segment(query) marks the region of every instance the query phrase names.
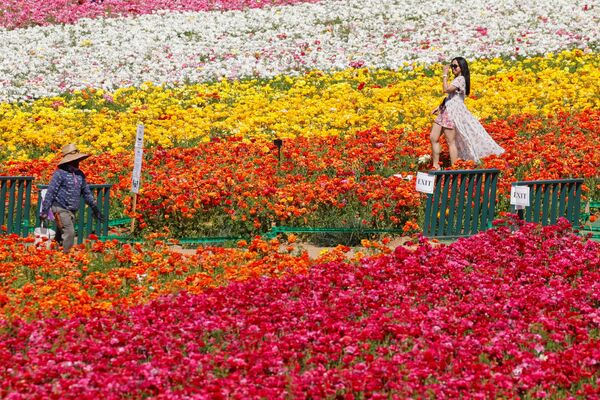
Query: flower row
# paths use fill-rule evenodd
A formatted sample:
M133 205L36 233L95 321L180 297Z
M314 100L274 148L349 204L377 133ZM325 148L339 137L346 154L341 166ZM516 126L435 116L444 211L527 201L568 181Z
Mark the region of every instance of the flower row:
M0 320L11 320L16 318L33 319L44 317L85 315L144 304L162 295L184 291L198 293L233 282L265 277L279 277L306 272L311 266L327 262L354 262L366 255L373 256L391 252L389 248L378 242L365 242L370 246L361 252L349 253L349 248L341 245L325 252L314 259L310 259L307 251L295 244L295 236L290 234L286 240L278 239L267 240L258 237L247 242L241 239L235 248L199 246L194 253L173 250L171 241L165 241L157 234L148 236L145 242L133 244L121 244L114 241L92 241L78 247L67 256L53 247L47 250L45 243L34 245L33 238L20 238L13 235L0 235L0 254L3 260L0 265Z
M242 10L248 8L259 8L267 6L288 5L306 2L313 2L318 0L255 0L120 0L79 0L75 1L63 0L48 0L41 3L34 0L4 0L0 5L0 26L10 29L23 28L39 25L66 24L71 24L83 18L130 16L154 13L169 10L176 12L187 11L213 11Z
M419 245L414 252L399 246L392 255L363 260L359 265L334 262L313 267L308 272L279 279L266 278L235 284L198 295L182 294L160 298L149 304L122 312L100 313L69 319L44 319L28 323L17 320L3 324L0 330L0 396L5 397L117 398L121 397L204 398L390 398L492 398L597 397L600 361L600 285L600 245L568 233L565 225L540 229L531 224L514 231L507 225L447 246Z
M432 123L431 111L441 100L441 72L436 64L433 70L419 65L408 71L350 69L330 74L314 72L298 77L279 76L269 80L252 80L189 85L173 88L144 84L140 89L124 88L111 92L89 89L60 97L47 98L24 104L0 104L0 139L5 144L0 151L0 159L22 159L48 157L62 143L77 142L84 151L118 153L133 146L137 122L145 123L145 145L169 147L191 144L214 137L231 136L266 139L317 136L346 135L378 125L388 129L392 128L419 131ZM467 104L483 120L496 120L519 114L553 114L600 108L600 94L595 89L600 77L600 57L597 53L587 54L577 50L514 61L497 59L473 62L471 66L472 76L472 92Z
M143 166L142 187L137 203L138 228L143 231L166 232L175 237L246 236L268 231L273 224L315 227L341 226L345 227L414 230L422 199L414 189L414 181L405 177L430 166L419 163L419 157L430 152L428 130L412 132L373 128L345 137L336 136L309 138L305 137L283 140L280 151L274 144L228 137L186 148L161 149L157 148L146 151ZM485 124L485 128L507 151L500 157L485 158L481 167L498 168L502 171L498 186L499 211L507 209L511 182L519 180L553 179L572 177L586 178L587 189L583 194L593 199L599 199L600 148L596 145L600 130L600 112L588 110L577 114L563 113L550 117L519 115ZM105 153L89 159L82 166L92 183L113 183L111 207L113 218L131 212L130 190L133 153L120 153L115 156ZM8 163L0 167L0 174L14 176L33 175L40 184L48 181L57 161L34 160ZM473 163L461 162L455 168L474 168ZM447 163L447 150L444 144L442 161Z
M470 2L465 0L450 3L440 0L428 2L397 0L383 2L379 0L331 0L312 4L306 3L284 7L271 7L241 11L184 13L168 12L129 18L112 18L84 19L73 25L59 25L0 32L0 101L18 101L55 95L70 90L91 87L109 90L150 82L158 85L246 77L271 77L282 74L296 75L313 70L345 69L349 67L408 68L408 63L436 63L460 55L468 58L529 56L572 48L597 50L600 31L594 7L586 7L587 1L545 1L525 6L515 0Z

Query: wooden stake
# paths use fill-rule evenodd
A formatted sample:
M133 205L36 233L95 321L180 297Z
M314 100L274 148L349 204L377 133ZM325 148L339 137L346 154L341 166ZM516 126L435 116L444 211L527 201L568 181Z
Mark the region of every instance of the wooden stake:
M134 216L131 221L130 229L130 233L133 234L134 229L135 225L135 220L136 220L135 216L137 204L137 193L134 193L132 209L132 213Z

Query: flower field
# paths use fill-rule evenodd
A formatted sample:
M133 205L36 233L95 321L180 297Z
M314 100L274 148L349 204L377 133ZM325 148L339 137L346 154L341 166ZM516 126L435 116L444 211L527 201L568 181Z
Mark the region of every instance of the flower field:
M212 137L235 137L250 140L288 139L302 137L343 136L378 125L386 129L403 129L412 132L430 128L432 105L437 105L440 95L438 86L441 70L439 64L414 66L409 70L396 71L364 68L352 68L333 73L314 71L300 77L278 76L268 79L251 79L194 84L171 88L146 82L137 87L121 88L113 91L91 88L75 91L56 97L46 97L28 103L2 103L2 135L7 144L0 156L13 159L29 159L53 155L52 145L61 139L78 141L89 151L118 153L131 148L137 122L143 122L147 129L146 143L168 147L208 141ZM494 121L517 115L552 115L562 112L576 113L599 109L600 99L595 84L600 78L600 59L598 54L574 50L516 61L497 59L473 62L472 68L479 73L473 77L473 92L469 99L469 106L485 121ZM541 127L533 125L528 128L533 131Z
M398 128L389 130L375 126L346 136L303 136L284 141L280 162L275 147L270 141L247 140L233 136L215 137L190 147L158 148L144 160L144 183L135 216L139 221L140 234L163 232L175 237L230 236L248 237L268 231L272 224L303 226L351 226L359 228L405 229L408 234L414 232L422 199L414 189L414 181L400 179L394 174L409 175L428 166L419 163L418 157L430 151L428 132L425 128L415 131ZM586 197L598 199L600 192L598 173L600 166L600 151L596 145L600 115L597 110L587 109L578 113L560 113L548 115L517 115L483 124L508 151L501 158L491 157L484 160L483 166L499 168L502 172L498 193L501 208L507 209L511 181L526 179L553 179L565 177L584 177L587 187ZM96 183L113 182L112 216L132 215L130 190L133 152L111 154L106 152L86 162L89 180ZM1 169L7 175L32 175L46 183L54 170L57 160L36 159L31 161L9 161ZM472 168L473 164L461 163L458 167Z
M228 282L241 281L262 277L277 277L308 272L311 266L332 262L354 262L366 255L375 257L392 251L380 243L367 241L368 251L349 256L347 247L340 246L322 254L315 260L311 260L305 252L299 252L294 246L295 237L291 236L285 241L275 239L268 241L258 238L249 242L239 241L236 248L199 247L194 255L184 255L170 250L168 243L158 240L150 244L120 245L115 241L97 242L72 257L53 250L43 251L27 245L13 237L1 238L0 250L4 260L0 273L2 277L0 308L3 319L46 317L86 315L116 308L126 308L144 303L163 295L184 290L191 293L199 293L207 289L226 285Z
M429 168L431 110L441 102L441 68L457 55L469 60L472 90L465 103L506 152L475 163L460 160L454 169L499 168L497 212L508 211L511 181L584 177L583 200L600 200L600 7L592 2L557 0L526 5L515 0L468 2L396 0L103 0L5 0L0 8L0 176L34 176L36 184L48 184L63 145L71 142L93 155L81 165L91 183L112 183L110 219L135 217L134 242L88 240L69 254L33 245L34 239L0 234L0 398L526 398L600 399L600 244L575 234L565 221L544 229L503 216L492 230L443 246L419 238L423 201L410 177ZM360 252L340 245L311 259L293 234L267 239L264 235L275 225L394 230L412 238L408 246L389 249L390 236L362 240ZM142 185L134 210L130 192L136 128L141 122L145 128ZM231 247L202 246L182 254L171 245L201 237L235 237ZM441 162L450 165L444 142Z
M468 391L482 398L563 398L568 394L582 398L597 398L600 361L600 246L567 232L563 226L539 229L529 224L514 233L507 226L437 249L424 242L412 252L400 247L392 254L351 264L337 261L315 266L306 272L281 278L261 278L196 295L184 294L162 297L146 305L124 311L62 319L53 318L5 325L0 334L0 375L4 384L0 392L10 398L59 396L66 398L120 397L279 398L285 397L316 398L389 398L456 398Z

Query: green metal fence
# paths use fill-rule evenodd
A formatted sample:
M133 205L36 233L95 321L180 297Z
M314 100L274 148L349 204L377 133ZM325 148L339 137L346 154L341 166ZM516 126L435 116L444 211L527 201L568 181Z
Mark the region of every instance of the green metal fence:
M428 194L426 199L423 232L423 236L444 239L454 239L460 237L469 236L490 227L494 217L496 201L496 191L499 169L486 169L484 170L463 170L429 171L436 179L433 194Z
M0 219L1 233L16 234L24 237L28 235L29 231L32 183L34 178L30 176L11 177L3 176L0 179Z
M592 221L591 217L593 214L592 210L600 210L600 201L588 201L585 208L585 212L582 214L583 226L580 231L580 234L585 235L589 235L592 239L597 241L600 240L600 220Z
M427 195L423 228L423 236L449 239L471 235L490 227L494 217L496 204L496 188L499 170L495 169L480 170L430 171L436 178L434 193ZM581 189L584 179L563 179L542 181L521 181L512 183L513 186L529 186L531 206L519 212L524 220L546 225L553 224L561 217L567 218L576 228L580 226L581 208ZM0 177L0 219L1 233L12 233L25 237L30 233L31 197L33 177ZM82 243L92 232L102 238L108 238L108 227L117 223L129 223L129 219L114 221L107 221L110 210L110 190L113 185L103 184L89 185L92 192L105 219L101 222L95 220L92 212L82 198L76 223L77 243ZM339 233L358 232L352 228L319 228L282 226L273 228L266 236L273 237L280 233L312 233L335 232ZM240 240L236 237L188 239L190 243L204 243ZM369 234L382 233L401 233L401 230L389 229L361 229L361 233ZM40 198L37 209L35 226L39 225ZM38 189L46 189L47 185L40 185Z
M579 227L581 208L581 189L584 179L561 179L559 180L521 181L512 183L512 186L528 186L530 189L530 206L522 210L516 210L512 205L512 212L517 211L519 215L526 221L539 223L542 225L552 225L561 217L568 219L575 228Z
M110 210L110 190L113 185L107 184L91 184L89 186L100 210L105 217L104 221L97 221L94 217L91 208L87 205L82 197L80 200L80 206L75 226L77 243L80 244L93 233L100 237L107 237L109 224L108 218ZM41 208L41 196L39 196L36 218L36 226L39 225L39 212ZM48 185L37 185L40 190L48 188Z

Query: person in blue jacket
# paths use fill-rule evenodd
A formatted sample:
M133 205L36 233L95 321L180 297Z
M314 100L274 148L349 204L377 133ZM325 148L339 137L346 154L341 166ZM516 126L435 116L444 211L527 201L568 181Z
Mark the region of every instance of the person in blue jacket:
M53 174L40 210L40 218L43 222L48 219L48 215L51 209L56 221L57 229L56 240L62 244L64 253L68 253L74 244L75 234L75 220L82 196L87 204L91 207L95 218L102 221L104 218L99 209L87 182L84 174L79 168L79 162L91 156L80 152L74 144L68 144L62 148L62 158L58 165L57 169Z

